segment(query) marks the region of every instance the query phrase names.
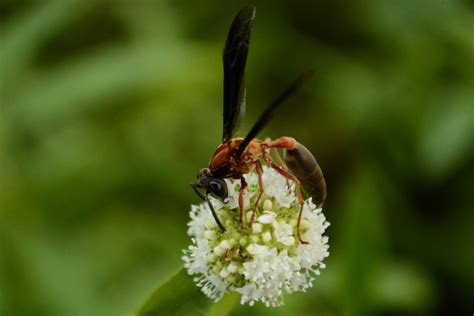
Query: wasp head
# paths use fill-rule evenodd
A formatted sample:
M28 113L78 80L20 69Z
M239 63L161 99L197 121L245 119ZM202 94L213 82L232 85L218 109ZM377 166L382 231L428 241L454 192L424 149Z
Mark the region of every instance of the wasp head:
M227 184L223 179L214 177L211 172L209 168L203 168L198 172L197 176L198 184L208 192L223 201L227 198L228 194Z

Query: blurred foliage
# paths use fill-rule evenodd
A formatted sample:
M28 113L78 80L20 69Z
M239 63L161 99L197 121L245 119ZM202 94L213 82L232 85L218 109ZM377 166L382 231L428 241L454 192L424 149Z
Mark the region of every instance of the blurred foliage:
M26 1L0 0L0 314L7 315L126 315L136 310L153 289L182 267L181 251L189 242L186 232L189 205L199 201L188 185L207 161L220 140L222 86L221 51L230 22L244 2L192 1ZM243 135L274 96L299 73L312 67L317 77L286 104L260 137L292 135L315 153L325 173L329 191L324 213L332 224L328 232L332 249L326 268L309 293L287 296L285 308L237 307L231 315L466 315L474 312L474 207L474 31L474 5L473 1L419 0L376 0L256 1L257 15L247 69L248 113L241 130Z
M169 315L184 316L192 316L198 314L205 315L213 303L212 301L202 294L199 288L195 286L193 279L183 267L182 269L166 282L157 288L134 315L139 316ZM213 306L217 306L226 300L222 300Z

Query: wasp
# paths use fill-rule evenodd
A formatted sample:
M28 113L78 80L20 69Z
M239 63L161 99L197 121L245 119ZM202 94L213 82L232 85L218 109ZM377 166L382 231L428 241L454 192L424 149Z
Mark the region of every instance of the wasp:
M234 130L243 112L246 92L244 84L244 74L249 48L251 33L255 17L255 8L249 6L241 9L232 22L226 41L223 53L224 83L223 118L223 129L222 142L211 157L208 167L200 170L197 175L197 183L191 184L192 188L201 199L207 202L214 218L221 230L225 232L225 227L219 219L209 198L209 194L221 200L225 203L228 196L228 189L224 178L237 179L241 182L238 201L240 211L239 216L240 226L243 230L244 191L248 185L243 175L255 170L258 176L258 182L259 192L256 199L249 222L250 227L255 217L257 206L264 191L262 163L266 163L287 179L294 181L299 205L299 210L297 226L297 233L300 243L307 244L302 239L300 233L300 225L304 201L301 190L301 185L318 207L322 206L326 197L326 183L321 169L315 158L308 149L293 138L284 136L274 140L268 139L264 141L255 138L262 129L268 122L278 107L291 95L300 88L303 83L311 77L312 73L308 72L300 76L268 106L245 137L234 137ZM277 149L284 149L284 162L280 156ZM271 150L276 160L269 155ZM204 194L199 191L204 189Z

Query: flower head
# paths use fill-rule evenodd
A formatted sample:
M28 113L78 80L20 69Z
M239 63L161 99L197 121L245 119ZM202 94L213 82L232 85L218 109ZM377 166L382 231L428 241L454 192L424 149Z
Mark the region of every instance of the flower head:
M271 168L264 167L264 185L265 191L258 205L256 219L249 228L249 222L258 191L258 181L255 173L246 174L245 178L249 185L244 194L245 228L241 228L239 222L238 194L240 185L239 181L226 179L229 191L229 198L226 204L214 199L212 201L218 215L227 229L223 233L214 221L207 204L192 205L188 233L192 238L192 244L184 252L183 260L188 273L195 276L194 280L208 297L218 301L226 291L234 291L241 294L241 303L251 305L259 301L268 306L279 306L283 304L282 294L303 291L312 286L315 275L319 275L319 269L324 268L323 259L328 256L328 238L322 235L329 225L321 211L311 202L311 198L305 201L300 229L302 236L310 244L301 244L297 237L296 229L299 207L295 194L295 185Z

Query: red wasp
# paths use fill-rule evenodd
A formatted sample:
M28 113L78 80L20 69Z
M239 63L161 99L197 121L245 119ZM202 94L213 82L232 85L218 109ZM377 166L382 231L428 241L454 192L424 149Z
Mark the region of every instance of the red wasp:
M249 47L251 31L255 17L255 7L243 7L234 19L230 28L223 53L224 79L223 135L222 142L213 154L208 167L200 170L197 176L197 183L191 185L200 198L207 202L214 218L221 230L225 232L225 227L219 219L209 199L209 194L225 202L228 195L228 189L224 178L239 179L241 183L238 200L240 210L239 219L240 225L243 229L244 192L247 186L244 175L255 169L258 176L259 193L255 202L249 224L253 222L257 206L264 191L263 179L262 160L286 178L295 182L298 201L300 206L299 211L297 229L298 237L301 243L307 243L300 238L300 225L304 201L301 191L301 183L307 193L312 197L313 201L318 207L322 206L326 197L326 183L320 167L311 152L293 138L289 137L281 137L275 140L268 140L262 141L254 138L268 122L274 112L283 101L297 90L312 74L307 73L300 76L277 98L270 104L257 121L245 138L233 137L233 132L245 105L244 73ZM285 149L284 157L286 165L278 154L277 148ZM269 153L271 148L278 162L273 160ZM199 189L205 189L205 194L200 193Z

